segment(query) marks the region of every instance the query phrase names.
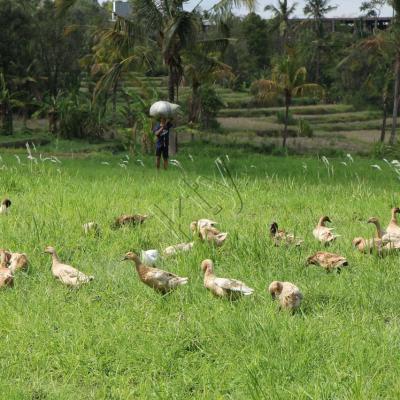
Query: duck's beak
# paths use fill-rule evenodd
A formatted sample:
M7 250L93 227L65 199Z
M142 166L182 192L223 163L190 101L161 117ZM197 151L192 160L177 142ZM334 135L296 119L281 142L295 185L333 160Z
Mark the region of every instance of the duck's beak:
M120 258L120 262L122 262L128 260L128 259L125 255L121 260Z

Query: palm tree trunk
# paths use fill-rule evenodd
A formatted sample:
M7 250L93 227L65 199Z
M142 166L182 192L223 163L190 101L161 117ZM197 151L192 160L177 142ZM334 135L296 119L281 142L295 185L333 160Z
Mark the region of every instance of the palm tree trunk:
M171 65L169 68L168 81L168 96L169 102L173 103L175 99L175 74L173 69Z
M400 51L397 51L395 69L395 80L394 97L393 116L392 129L390 139L390 143L391 145L395 145L397 140L396 134L397 126L397 121L399 106L399 101L400 79Z
M290 99L286 94L285 101L285 119L283 136L283 140L282 147L285 148L286 146L287 137L288 133L288 125L289 111L290 103Z
M388 103L388 98L386 90L385 93L383 96L383 117L382 121L381 134L380 140L383 144L384 143L386 134L387 119Z

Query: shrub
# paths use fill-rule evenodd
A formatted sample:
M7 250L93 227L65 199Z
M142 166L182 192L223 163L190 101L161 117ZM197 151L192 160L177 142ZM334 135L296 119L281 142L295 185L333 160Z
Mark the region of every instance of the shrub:
M298 136L303 137L313 137L314 135L313 129L307 120L306 120L302 118L298 122Z
M277 119L278 123L283 124L285 123L285 111L278 111L276 117L277 115ZM293 116L291 112L289 112L288 117L288 125L296 125L296 120Z
M216 92L212 87L207 85L200 88L198 92L200 108L200 123L203 128L207 129L214 128L214 129L219 127L219 125L216 118L220 109L225 106L223 102Z

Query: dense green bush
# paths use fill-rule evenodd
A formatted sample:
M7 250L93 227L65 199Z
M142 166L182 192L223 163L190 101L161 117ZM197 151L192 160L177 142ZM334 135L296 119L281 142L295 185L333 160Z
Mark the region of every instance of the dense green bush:
M223 100L219 97L214 88L208 85L200 87L198 93L200 105L200 123L203 128L208 129L214 129L219 127L219 125L216 118L220 109L224 106Z
M286 116L285 111L278 111L276 115L277 117L277 122L280 124L284 124ZM296 125L297 121L296 120L291 112L289 112L288 115L288 122L287 120L288 125Z
M298 121L298 136L303 137L313 137L314 135L313 129L307 120L306 120L302 118Z

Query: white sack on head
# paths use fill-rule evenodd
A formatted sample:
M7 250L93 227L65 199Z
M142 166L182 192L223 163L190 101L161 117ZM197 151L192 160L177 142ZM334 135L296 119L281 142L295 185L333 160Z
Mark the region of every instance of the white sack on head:
M149 114L153 117L160 117L171 118L175 116L180 106L176 104L170 103L166 101L156 101L150 108Z

